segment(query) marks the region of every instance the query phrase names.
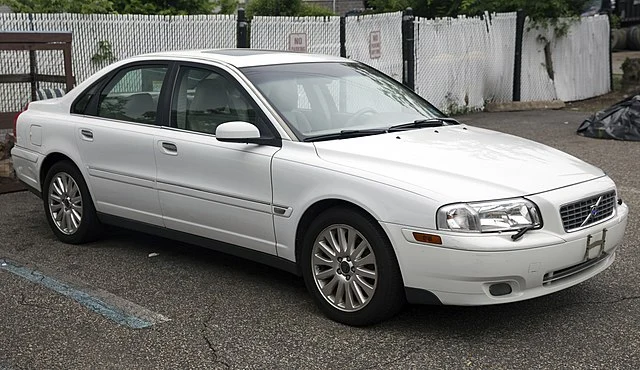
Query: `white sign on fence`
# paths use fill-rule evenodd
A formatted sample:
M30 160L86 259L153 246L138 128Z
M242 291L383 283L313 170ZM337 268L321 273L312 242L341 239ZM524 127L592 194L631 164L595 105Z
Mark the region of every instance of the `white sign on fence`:
M371 31L369 37L369 48L370 58L373 59L377 59L381 57L381 35L380 31Z
M290 33L289 36L289 51L305 53L307 52L307 33Z

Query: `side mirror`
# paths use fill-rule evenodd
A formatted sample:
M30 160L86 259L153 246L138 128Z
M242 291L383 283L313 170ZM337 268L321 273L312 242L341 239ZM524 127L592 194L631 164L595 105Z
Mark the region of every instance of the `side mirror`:
M223 142L252 143L256 143L256 140L261 138L260 132L256 126L250 123L241 121L232 121L223 123L217 126L215 133L216 139Z
M282 147L282 141L280 137L272 137L268 138L262 137L258 128L254 125L250 123L242 121L229 121L221 124L217 126L215 133L217 140L223 142L241 143L273 146L278 147Z

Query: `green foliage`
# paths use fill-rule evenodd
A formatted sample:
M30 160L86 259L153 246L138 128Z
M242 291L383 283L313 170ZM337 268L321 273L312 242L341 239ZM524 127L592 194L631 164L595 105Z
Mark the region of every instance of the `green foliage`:
M611 27L612 29L616 29L620 28L620 23L621 21L619 16L615 14L610 14L611 23Z
M412 0L412 6L415 15L428 18L443 17L453 17L464 13L460 13L460 5L465 0Z
M302 6L301 0L251 0L247 7L247 15L251 17L256 15L261 16L293 16L299 13Z
M462 0L460 6L460 12L464 14L472 14L470 15L480 14L485 11L494 12L509 12L521 9L532 19L536 21L547 19L556 19L562 17L570 17L579 16L582 12L588 0L544 0L540 1L520 0Z
M301 5L300 12L295 15L302 16L331 16L336 15L331 10L325 7L315 4L303 2Z
M134 14L162 14L166 15L189 14L210 14L213 8L217 4L206 0L92 0L88 1L84 0L0 0L0 4L7 5L17 12L26 13L107 13ZM218 4L223 12L233 12L235 9L236 0L218 0ZM234 9L229 11L232 6Z
M407 7L412 7L415 15L428 18L443 17L453 17L459 15L478 15L486 12L509 12L523 9L528 16L537 21L544 19L553 19L576 16L581 14L588 0L471 0L368 0L368 4L379 12L403 10Z
M109 0L95 0L91 1L69 0L0 0L0 5L8 5L13 11L21 13L102 13L111 13L114 11L112 2Z
M99 65L106 65L111 63L115 61L116 57L114 56L112 46L110 42L106 40L101 40L103 41L98 41L98 51L93 55L91 59L92 63Z
M247 17L260 16L323 16L336 15L328 9L315 4L304 3L300 0L251 0L248 5L247 10Z
M368 0L367 5L373 8L377 12L390 12L402 10L408 7L413 7L418 2L414 0Z
M220 9L215 12L218 14L231 14L235 13L238 7L238 0L215 0L217 1L213 1L214 6L219 8Z
M214 5L208 0L175 0L171 1L167 0L110 0L113 4L114 9L117 13L138 14L182 15L195 14L210 14Z

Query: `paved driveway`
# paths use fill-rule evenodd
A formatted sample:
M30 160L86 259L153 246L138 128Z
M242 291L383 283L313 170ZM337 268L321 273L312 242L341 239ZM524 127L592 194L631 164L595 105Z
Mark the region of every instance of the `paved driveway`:
M640 143L603 141L575 136L574 131L585 114L562 111L535 112L480 114L462 117L463 121L540 141L582 158L604 169L618 183L623 199L629 203L632 211L625 242L613 266L592 280L553 295L514 304L485 307L445 307L411 306L395 319L371 328L351 328L326 320L311 302L300 279L278 270L173 241L115 229L103 240L79 247L58 243L48 228L39 199L28 193L0 195L0 257L37 271L128 307L123 312L140 312L170 320L139 330L118 324L73 300L0 268L0 369L49 368L282 368L286 369L435 368L567 368L640 369L640 249L639 245L640 173Z

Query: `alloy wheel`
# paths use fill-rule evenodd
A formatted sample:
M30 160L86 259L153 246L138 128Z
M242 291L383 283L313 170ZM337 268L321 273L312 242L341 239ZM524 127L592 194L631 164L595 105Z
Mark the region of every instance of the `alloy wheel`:
M49 187L48 195L49 213L59 231L67 235L74 234L80 226L82 219L83 212L82 195L79 187L75 180L67 173L61 172L54 175Z
M373 297L377 286L378 272L375 254L369 242L359 231L348 225L341 224L328 226L319 234L314 243L312 253L312 272L314 281L322 296L334 307L340 310L348 312L358 311L367 305Z

